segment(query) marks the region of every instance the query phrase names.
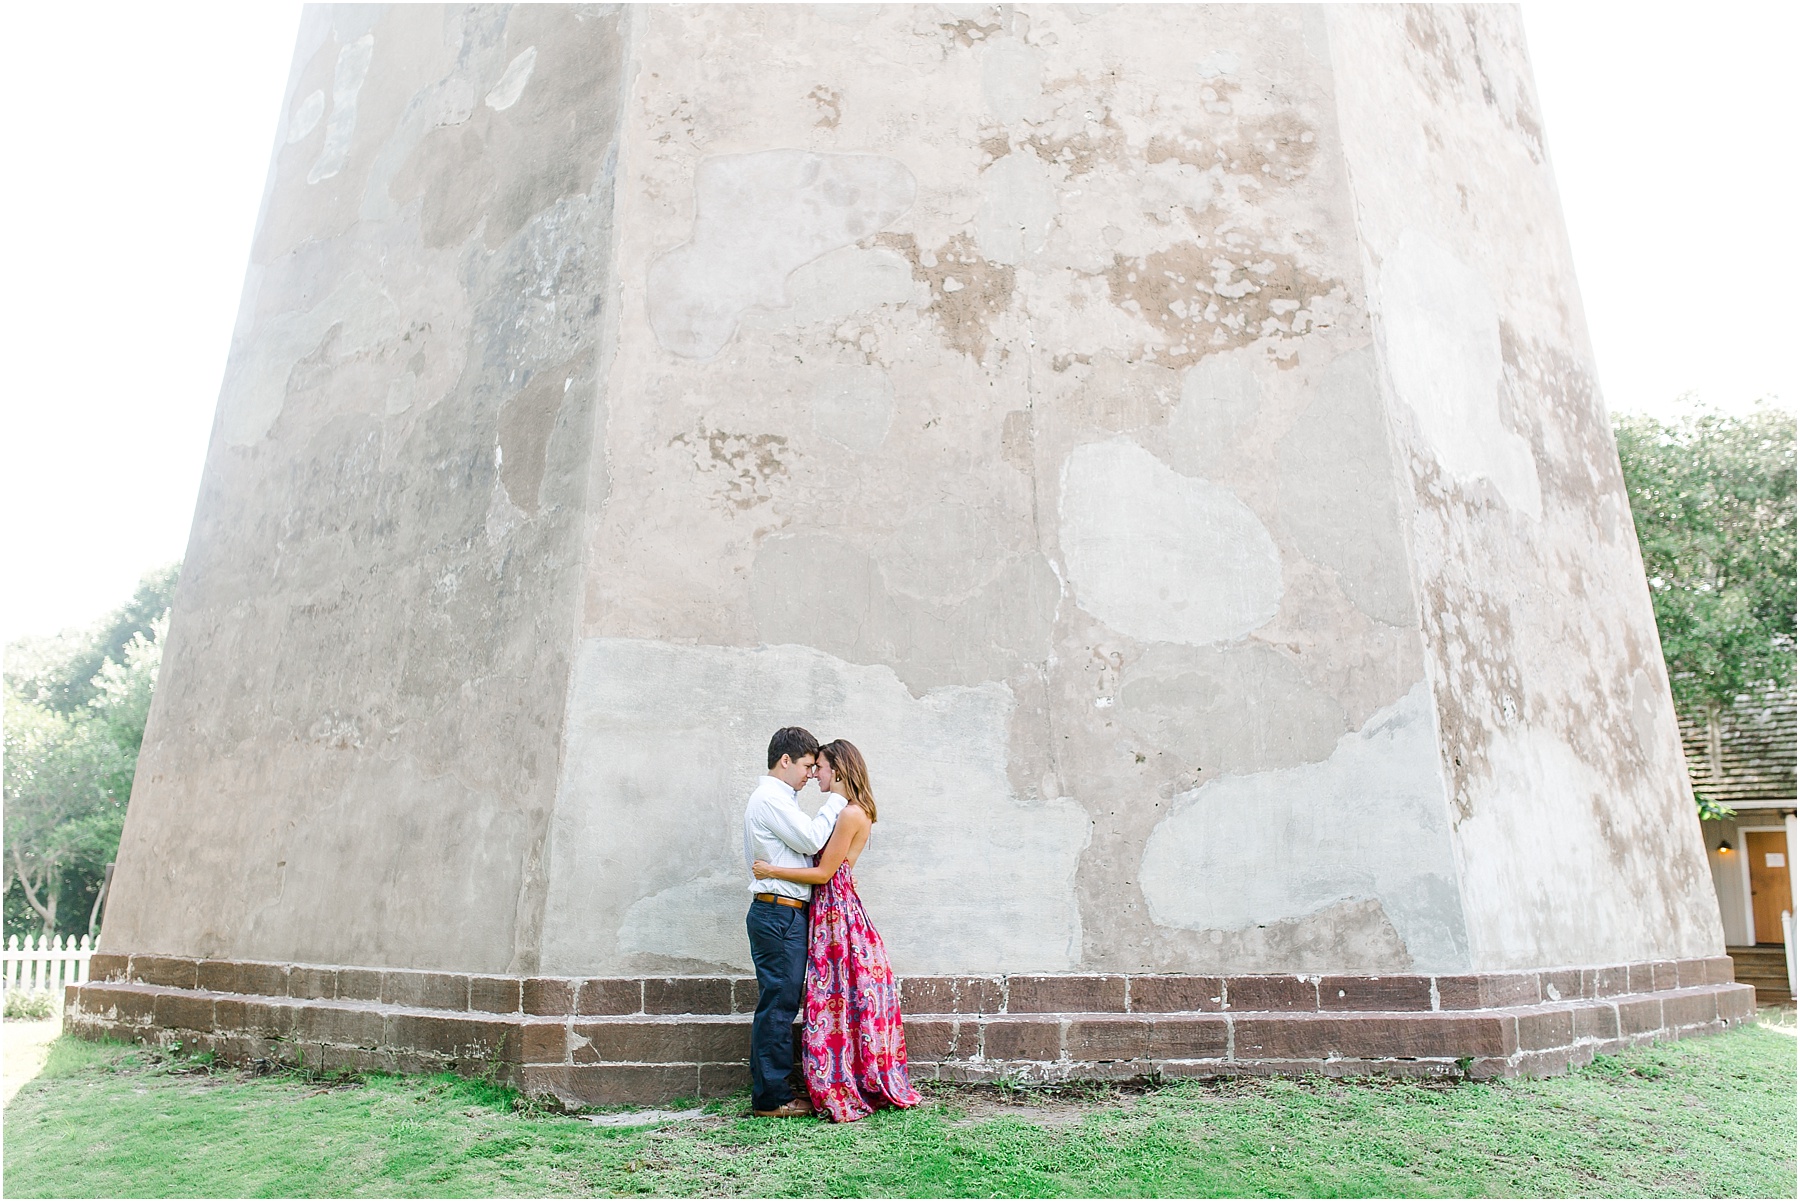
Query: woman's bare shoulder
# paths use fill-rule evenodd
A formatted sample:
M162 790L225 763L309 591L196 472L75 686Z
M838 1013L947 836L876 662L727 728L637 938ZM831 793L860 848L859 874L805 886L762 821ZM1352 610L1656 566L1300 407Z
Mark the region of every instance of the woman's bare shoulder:
M840 815L838 821L846 825L847 829L854 831L868 829L872 823L866 812L858 805L852 803L845 806Z

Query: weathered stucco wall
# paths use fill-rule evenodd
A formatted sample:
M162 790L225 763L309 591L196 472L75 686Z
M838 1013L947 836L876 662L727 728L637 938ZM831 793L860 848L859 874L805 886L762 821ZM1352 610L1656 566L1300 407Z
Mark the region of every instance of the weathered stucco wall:
M1400 459L1408 484L1407 510L1472 953L1478 968L1717 953L1722 936L1618 459L1598 387L1516 9L1334 8L1328 12L1345 144Z
M628 9L309 10L106 936L122 950L576 975L745 970L740 813L772 728L793 721L864 747L883 815L859 881L901 972L1439 972L1716 952L1692 886L1706 887L1651 621L1512 15L1269 7L642 6Z
M619 339L604 441L613 489L593 515L582 653L553 849L544 963L558 971L656 971L700 964L745 968L736 821L769 727L791 718L866 746L883 803L880 837L859 877L902 971L1454 968L1468 959L1412 590L1321 13L1289 8L996 9L977 19L933 9L669 8L636 10L618 201Z
M601 345L606 340L612 188L622 49L618 15L544 6L508 10L348 7L307 10L107 921L107 946L191 954L405 966L532 967L544 882L540 855L554 795L577 605Z

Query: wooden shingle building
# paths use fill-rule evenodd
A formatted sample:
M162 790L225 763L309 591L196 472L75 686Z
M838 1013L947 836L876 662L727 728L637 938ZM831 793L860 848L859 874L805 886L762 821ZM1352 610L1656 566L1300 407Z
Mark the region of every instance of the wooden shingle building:
M1695 794L1736 811L1732 818L1702 822L1729 955L1734 959L1738 981L1756 986L1759 1003L1792 1000L1792 983L1781 915L1793 912L1793 869L1790 854L1796 838L1796 692L1792 687L1739 698L1734 706L1708 714L1681 716L1682 739Z

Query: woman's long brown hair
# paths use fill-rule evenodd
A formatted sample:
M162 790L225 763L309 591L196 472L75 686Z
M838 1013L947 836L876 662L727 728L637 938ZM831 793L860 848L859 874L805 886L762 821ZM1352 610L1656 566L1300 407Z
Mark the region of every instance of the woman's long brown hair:
M864 759L856 747L846 740L838 739L823 745L819 752L830 761L834 774L843 781L847 798L865 811L873 824L877 819L877 810Z

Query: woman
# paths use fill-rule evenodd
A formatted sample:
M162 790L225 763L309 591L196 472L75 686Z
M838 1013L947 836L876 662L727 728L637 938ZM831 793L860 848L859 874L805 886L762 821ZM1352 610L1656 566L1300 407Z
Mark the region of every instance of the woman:
M863 757L849 741L836 740L820 748L818 784L848 800L813 869L781 869L758 860L752 868L758 879L774 878L815 886L811 903L807 969L805 974L803 1068L814 1111L838 1122L856 1121L882 1106L911 1107L921 1100L909 1081L898 988L881 938L869 920L855 888L852 868L869 841L877 812Z

